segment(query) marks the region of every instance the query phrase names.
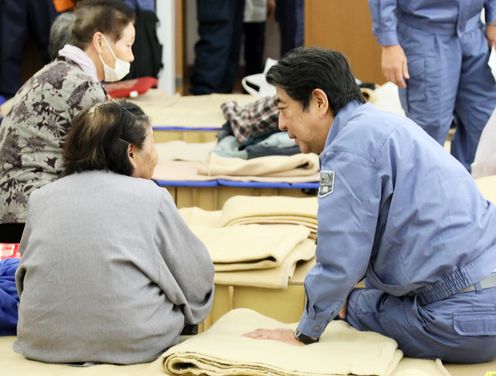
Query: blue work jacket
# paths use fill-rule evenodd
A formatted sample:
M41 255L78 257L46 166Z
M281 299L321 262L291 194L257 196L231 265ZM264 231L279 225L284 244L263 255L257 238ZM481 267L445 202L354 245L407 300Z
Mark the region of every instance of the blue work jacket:
M321 183L319 191L317 262L305 279L307 303L298 329L306 335L319 337L326 326L337 314L352 289L364 276L370 285L394 296L419 295L427 301L436 301L456 293L487 276L496 268L496 207L482 197L473 179L464 167L417 125L407 118L377 109L371 105L350 102L335 117L321 156Z
M445 29L452 28L453 32L459 35L463 33L468 22L475 17L479 17L483 7L485 10L485 15L486 23L493 23L496 19L496 0L384 0L369 0L369 7L372 15L373 25L373 31L381 45L395 45L399 44L397 32L397 26L398 22L404 22L427 31L431 28L436 28L441 27Z

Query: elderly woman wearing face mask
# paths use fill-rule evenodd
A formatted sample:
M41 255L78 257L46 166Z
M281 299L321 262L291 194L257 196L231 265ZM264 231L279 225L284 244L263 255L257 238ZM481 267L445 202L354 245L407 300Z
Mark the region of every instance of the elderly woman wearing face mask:
M149 120L138 106L127 102L106 102L83 111L76 117L68 134L63 153L65 176L31 194L26 226L20 246L22 258L16 277L20 300L18 330L14 350L31 359L59 363L89 362L127 364L151 361L176 342L184 326L198 324L208 315L213 299L213 285L214 269L206 248L182 220L170 194L150 180L157 161L152 129Z
M22 233L26 216L28 199L31 192L58 178L62 171L61 149L72 120L79 112L97 103L105 101L107 97L101 81L117 81L125 76L134 57L131 48L135 38L134 21L134 13L119 0L86 0L80 2L74 12L74 22L70 42L63 47L54 61L43 68L27 81L13 99L13 106L0 125L0 242L18 242Z

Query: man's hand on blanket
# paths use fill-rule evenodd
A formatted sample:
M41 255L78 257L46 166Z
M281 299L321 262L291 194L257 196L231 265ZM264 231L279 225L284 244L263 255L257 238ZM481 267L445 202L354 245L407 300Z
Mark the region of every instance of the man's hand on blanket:
M262 339L275 340L286 343L299 346L304 346L304 344L296 339L294 335L294 331L290 329L277 328L279 329L257 329L253 331L244 334L242 335L249 338L258 339Z

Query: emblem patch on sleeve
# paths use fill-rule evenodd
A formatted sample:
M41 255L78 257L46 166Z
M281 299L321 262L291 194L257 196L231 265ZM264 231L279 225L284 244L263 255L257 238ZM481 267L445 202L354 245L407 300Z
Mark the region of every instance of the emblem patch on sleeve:
M334 187L335 175L335 171L321 171L320 174L320 180L318 194L319 198L322 198L332 193L333 193Z

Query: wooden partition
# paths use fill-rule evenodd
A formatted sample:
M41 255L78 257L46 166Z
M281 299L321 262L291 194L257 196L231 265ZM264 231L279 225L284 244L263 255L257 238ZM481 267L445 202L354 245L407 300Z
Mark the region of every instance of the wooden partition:
M305 0L305 46L316 46L340 51L347 56L355 76L363 81L383 84L385 80L380 68L380 60L381 50L372 32L372 22L367 0Z

